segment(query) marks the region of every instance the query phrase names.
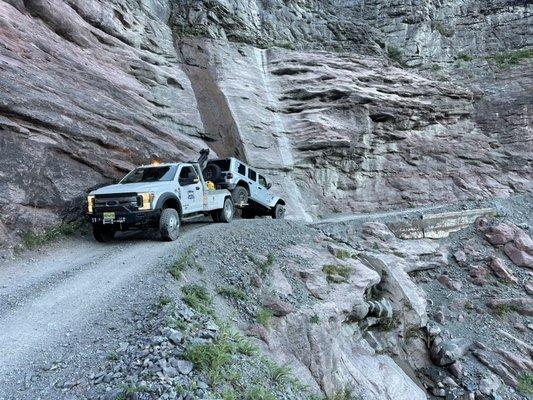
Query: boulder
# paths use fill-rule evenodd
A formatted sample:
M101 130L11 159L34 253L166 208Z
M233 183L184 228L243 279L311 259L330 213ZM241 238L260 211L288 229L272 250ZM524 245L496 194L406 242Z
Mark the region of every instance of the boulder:
M468 351L471 345L469 340L462 338L450 339L444 340L439 336L433 340L430 350L430 357L437 366L449 366L462 358Z
M533 255L525 251L518 248L515 243L511 242L504 245L504 251L511 261L518 266L522 267L533 268Z
M516 226L505 223L501 223L487 229L484 236L487 241L494 246L498 246L503 245L511 241L515 236L516 230Z
M263 302L263 306L271 310L274 316L279 317L283 317L289 314L294 311L294 307L289 303L278 298L273 297L269 297Z
M489 265L492 271L496 276L509 282L517 283L517 278L513 274L512 270L506 266L504 261L497 257L492 257L490 260Z
M492 299L486 304L500 314L514 311L522 315L529 316L533 316L533 298L529 296L527 297L518 297L503 299Z
M474 266L469 270L469 274L472 279L473 283L479 286L484 286L486 282L486 277L488 273L487 269L481 266Z
M461 291L462 287L462 283L460 281L451 279L449 276L445 275L440 275L437 279L441 284L451 290L457 291Z

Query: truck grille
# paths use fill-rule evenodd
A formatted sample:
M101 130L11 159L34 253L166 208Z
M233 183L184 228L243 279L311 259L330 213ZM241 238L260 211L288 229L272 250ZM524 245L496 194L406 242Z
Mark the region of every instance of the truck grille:
M138 210L138 199L136 193L127 193L123 194L99 195L95 195L95 201L94 206L95 212L130 212Z

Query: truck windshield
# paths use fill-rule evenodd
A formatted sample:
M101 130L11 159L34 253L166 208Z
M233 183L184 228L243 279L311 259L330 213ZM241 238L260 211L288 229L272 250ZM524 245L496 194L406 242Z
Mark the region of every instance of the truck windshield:
M142 167L134 169L121 180L120 184L134 183L147 182L153 182L172 181L175 176L177 168L176 166L162 166L158 167Z

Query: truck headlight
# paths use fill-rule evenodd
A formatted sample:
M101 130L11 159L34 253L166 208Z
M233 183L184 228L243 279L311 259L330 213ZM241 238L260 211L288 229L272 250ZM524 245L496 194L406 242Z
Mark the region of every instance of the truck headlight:
M90 214L92 214L94 210L94 208L95 196L89 195L87 198L87 212Z
M145 210L151 210L152 208L152 202L154 198L154 193L149 192L151 193L139 193L138 196L138 210L144 211Z

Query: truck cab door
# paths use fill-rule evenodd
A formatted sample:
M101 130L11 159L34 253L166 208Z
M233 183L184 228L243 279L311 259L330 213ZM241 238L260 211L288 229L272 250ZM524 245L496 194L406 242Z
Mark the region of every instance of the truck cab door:
M180 197L181 202L184 214L196 212L203 210L203 192L202 183L199 176L192 166L183 165L179 171L178 178Z

